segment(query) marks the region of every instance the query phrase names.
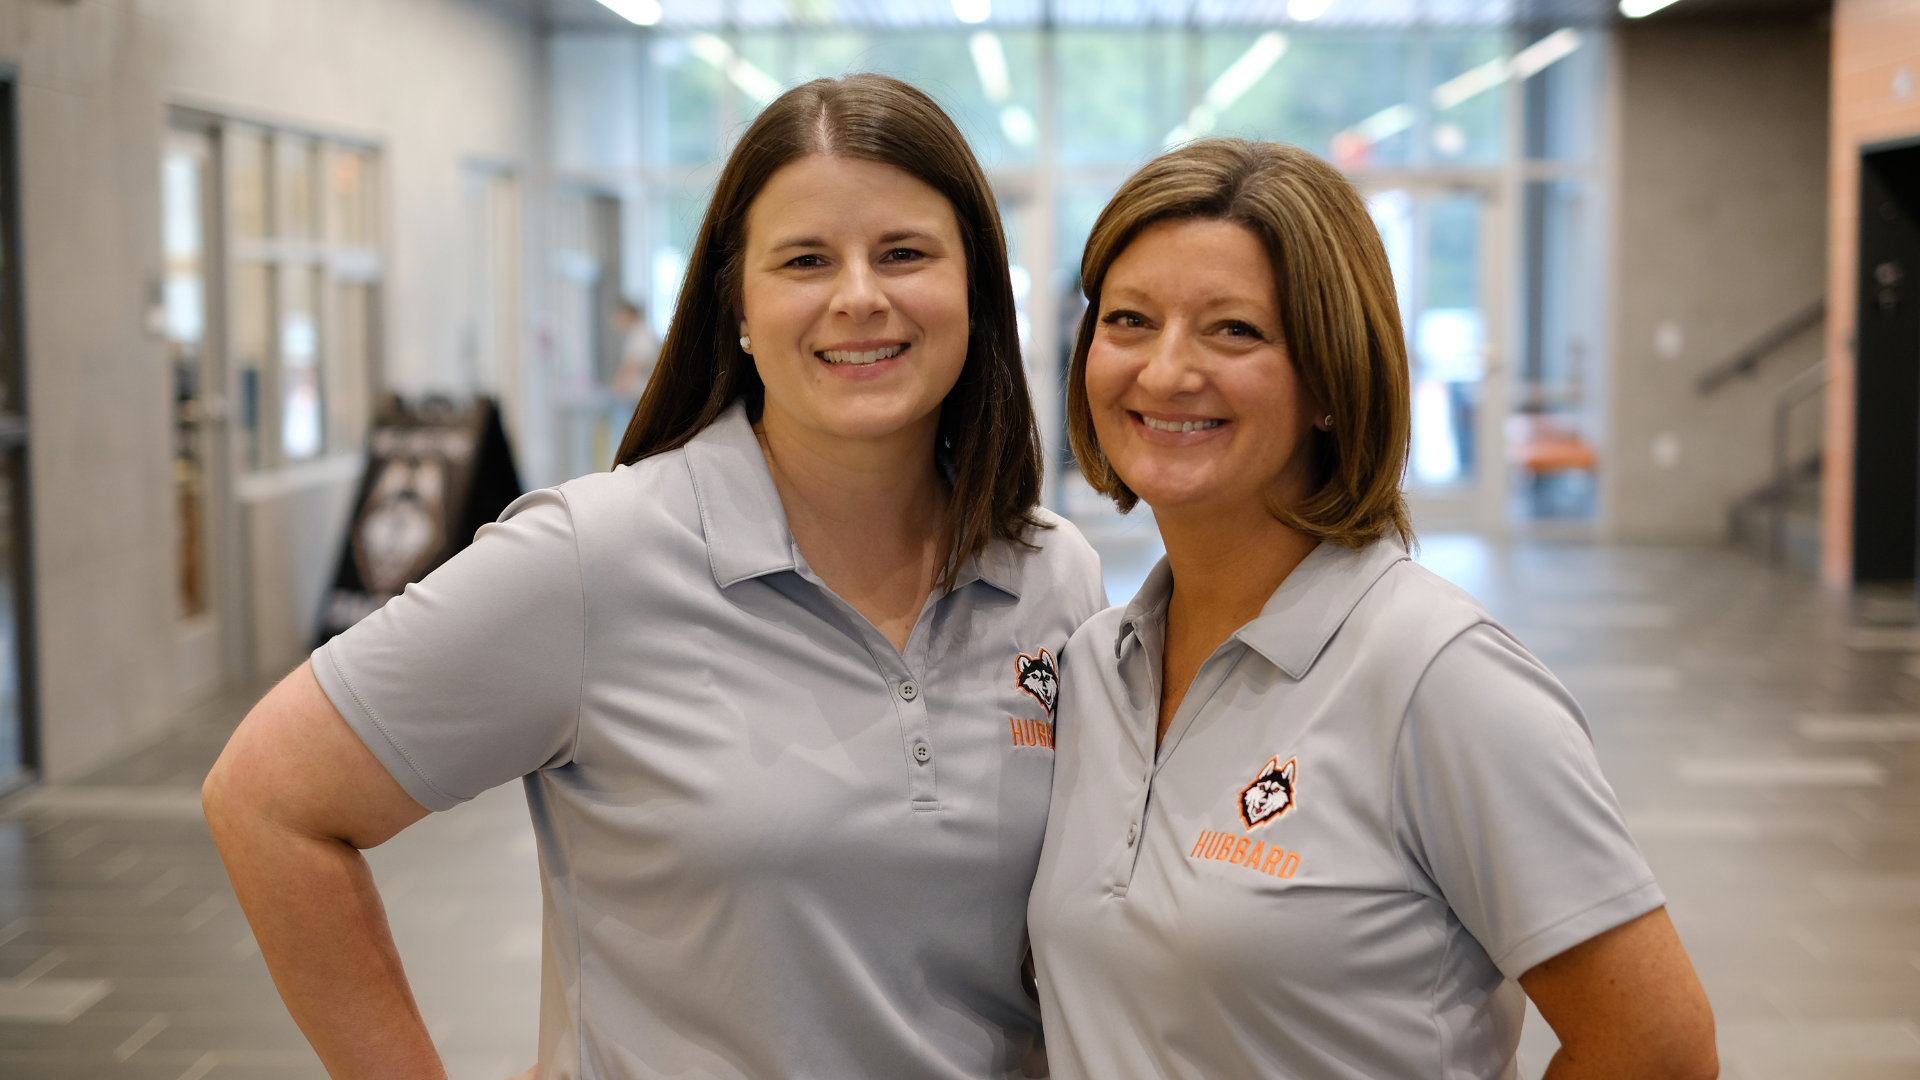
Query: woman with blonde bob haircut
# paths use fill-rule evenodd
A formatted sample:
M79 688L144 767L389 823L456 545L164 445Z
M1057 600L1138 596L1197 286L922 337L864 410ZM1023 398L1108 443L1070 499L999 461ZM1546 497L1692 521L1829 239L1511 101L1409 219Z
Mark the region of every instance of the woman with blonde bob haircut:
M1149 504L1168 551L1130 605L1101 612L1073 635L1063 663L1052 808L1029 916L1053 1077L1512 1078L1527 996L1562 1040L1548 1078L1716 1076L1712 1013L1596 758L1579 708L1555 678L1469 596L1408 560L1411 529L1399 486L1410 430L1406 356L1388 261L1363 203L1346 179L1313 155L1287 146L1222 139L1193 143L1155 160L1124 184L1095 225L1081 269L1089 305L1074 352L1068 391L1070 436L1087 479L1122 507Z
M1357 547L1391 534L1409 546L1413 535L1400 483L1409 445L1408 366L1389 266L1366 210L1343 178L1308 154L1280 145L1208 140L1162 158L1134 177L1103 213L1086 247L1082 266L1089 302L1071 361L1067 410L1071 445L1088 481L1127 512L1140 498L1115 474L1099 443L1085 390L1085 365L1098 327L1099 283L1128 244L1152 222L1190 218L1228 219L1255 235L1269 252L1288 252L1288 259L1273 259L1282 331L1302 383L1333 417L1342 438L1318 427L1311 446L1317 489L1297 506L1274 506L1275 517L1309 536ZM1276 183L1234 182L1260 164ZM1299 156L1321 168L1283 172L1276 166Z

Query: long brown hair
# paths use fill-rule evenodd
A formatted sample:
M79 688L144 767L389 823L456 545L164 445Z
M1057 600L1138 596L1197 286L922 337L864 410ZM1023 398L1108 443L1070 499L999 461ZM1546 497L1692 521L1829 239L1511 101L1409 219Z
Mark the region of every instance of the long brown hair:
M1033 513L1040 492L1042 452L1022 366L1004 237L992 189L963 137L949 117L926 94L899 80L873 73L803 83L780 96L749 127L727 161L705 214L656 370L626 430L615 461L623 465L682 447L743 395L757 409L765 390L752 361L737 345L745 227L749 206L778 169L815 153L898 167L943 194L952 206L965 247L971 328L963 370L942 406L934 454L951 483L947 558L940 584L950 588L962 562L983 551L995 536L1020 544L1040 523Z
M1411 547L1413 531L1400 484L1408 456L1410 421L1409 378L1404 338L1389 262L1365 204L1340 172L1307 151L1280 144L1218 138L1187 144L1152 161L1124 183L1097 220L1083 255L1082 282L1088 305L1071 360L1067 396L1068 432L1077 461L1090 484L1129 511L1139 497L1115 474L1095 435L1085 381L1087 357L1100 316L1100 291L1112 263L1148 226L1167 220L1210 219L1240 224L1260 240L1268 255L1277 290L1286 349L1305 389L1326 406L1333 419L1331 431L1313 431L1316 490L1296 506L1269 508L1281 522L1307 535L1357 549L1391 532Z

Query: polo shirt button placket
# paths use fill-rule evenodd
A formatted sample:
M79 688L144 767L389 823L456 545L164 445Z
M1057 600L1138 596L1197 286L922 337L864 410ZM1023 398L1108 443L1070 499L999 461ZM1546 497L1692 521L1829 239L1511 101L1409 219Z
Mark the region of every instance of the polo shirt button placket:
M1153 768L1150 763L1143 772L1141 790L1130 815L1124 841L1123 851L1116 860L1114 869L1115 895L1124 897L1143 851L1140 843L1143 835L1145 818L1151 801Z
M908 670L897 670L892 679L891 687L901 711L906 754L909 759L909 796L914 809L918 811L939 810L939 804L933 759L934 755L926 699L918 680Z

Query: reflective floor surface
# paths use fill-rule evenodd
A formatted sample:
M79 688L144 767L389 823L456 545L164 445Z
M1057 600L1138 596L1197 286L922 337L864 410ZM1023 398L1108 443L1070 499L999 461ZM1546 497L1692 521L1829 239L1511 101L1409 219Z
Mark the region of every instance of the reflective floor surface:
M1425 538L1421 561L1475 593L1561 676L1587 709L1602 761L1671 900L1671 910L1717 1009L1724 1076L1746 1080L1920 1080L1920 636L1906 597L1843 597L1725 549L1490 543L1468 536ZM87 779L0 805L0 1075L9 1079L319 1077L322 1071L281 1007L198 815L196 785L252 695L240 692L206 706L176 735ZM511 786L418 826L371 854L423 1012L457 1080L499 1080L531 1064L536 1024L540 903L524 802ZM1522 1043L1522 1075L1537 1076L1554 1041L1535 1016Z
M10 1080L158 1080L322 1078L326 1074L282 1005L224 875L198 806L198 784L262 686L211 702L178 734L75 785L41 790L0 809L0 1076ZM434 815L369 854L424 1018L456 1080L503 1080L534 1063L539 986L540 898L533 838L520 789L508 785L445 814Z

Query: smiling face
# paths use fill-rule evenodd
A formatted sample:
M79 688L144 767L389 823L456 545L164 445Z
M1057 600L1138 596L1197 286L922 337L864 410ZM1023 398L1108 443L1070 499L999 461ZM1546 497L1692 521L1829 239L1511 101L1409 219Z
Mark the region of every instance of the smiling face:
M816 154L784 166L772 176L748 209L744 246L741 327L766 391L765 423L801 438L876 440L924 436L930 448L941 404L958 379L967 355L969 327L967 267L958 224L951 204L936 190L895 166Z
M1236 223L1207 219L1179 219L1150 225L1113 261L1101 286L1099 318L1085 364L1087 394L1095 433L1117 476L1161 517L1244 513L1249 507L1292 506L1313 492L1310 437L1319 409L1301 384L1283 336L1278 295L1267 251L1255 234Z

